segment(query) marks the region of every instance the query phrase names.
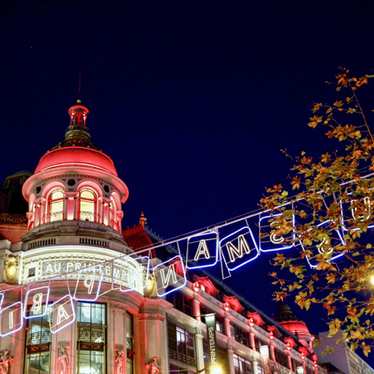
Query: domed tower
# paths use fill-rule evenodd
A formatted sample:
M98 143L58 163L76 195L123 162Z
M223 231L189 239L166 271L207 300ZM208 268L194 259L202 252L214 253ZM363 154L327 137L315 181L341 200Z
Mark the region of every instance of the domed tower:
M313 344L314 336L310 332L305 322L301 320L297 319L297 318L291 309L287 304L283 303L278 303L278 310L275 318L279 323L283 327L287 330L294 335L298 337L299 341L306 347L308 348L310 352L313 352Z
M92 144L90 134L87 127L88 108L78 100L68 111L70 122L63 141L42 156L32 176L27 179L23 186L22 193L28 204L28 233L23 237L24 249L33 248L40 245L40 238L53 240L53 244L91 244L92 240L110 239L106 245L115 249L123 249L124 244L121 233L121 223L123 216L122 205L128 199L128 189L125 183L119 178L114 164L111 158Z

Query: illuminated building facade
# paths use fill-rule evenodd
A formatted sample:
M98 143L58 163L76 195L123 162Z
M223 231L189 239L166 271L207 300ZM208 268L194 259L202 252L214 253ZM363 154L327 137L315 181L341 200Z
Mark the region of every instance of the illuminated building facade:
M280 311L277 323L245 301L234 295L217 280L203 272L195 272L184 287L163 297L158 297L156 292L157 284L142 261L136 254L139 248L150 246L158 239L147 227L145 216L141 216L139 224L126 230L122 229L123 205L128 198L128 188L118 175L112 159L93 145L87 126L88 109L79 101L68 110L70 122L63 141L43 155L32 175L21 173L8 178L0 195L0 282L2 293L0 297L0 374L41 374L52 373L65 374L230 373L298 373L313 374L325 372L317 364L318 359L312 348L313 337L304 323L296 320L287 308ZM208 333L205 316L214 314L213 334ZM21 185L23 197L27 203L27 214L23 215L22 201L16 197ZM179 277L182 270L175 265L168 277ZM151 261L153 265L160 262L156 256ZM216 365L213 369L211 362L215 360Z

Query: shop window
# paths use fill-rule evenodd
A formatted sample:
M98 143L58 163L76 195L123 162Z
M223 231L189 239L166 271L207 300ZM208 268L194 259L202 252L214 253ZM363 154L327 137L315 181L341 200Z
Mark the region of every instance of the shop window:
M51 336L49 324L47 315L46 317L32 319L28 321L28 325L26 337L25 369L25 374L45 374L50 373L50 352Z
M79 216L81 221L85 221L94 222L95 220L95 216L96 198L95 193L90 189L83 189L80 193L80 197Z
M196 365L195 354L194 342L193 335L189 332L181 327L168 322L168 338L169 352L170 358L184 363L188 365L194 366Z
M233 358L234 370L235 374L249 374L253 373L252 366L251 362L235 354L234 353Z
M57 189L53 190L49 197L48 205L48 209L49 221L52 222L59 221L63 220L64 202L64 193L63 189Z
M105 304L87 303L79 302L77 305L77 317L78 339L77 345L78 357L78 374L89 374L93 373L98 374L105 374L106 358L106 311Z

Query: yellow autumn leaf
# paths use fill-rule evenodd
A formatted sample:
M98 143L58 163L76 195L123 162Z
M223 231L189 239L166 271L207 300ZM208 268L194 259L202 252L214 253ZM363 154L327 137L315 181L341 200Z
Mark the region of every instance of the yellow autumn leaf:
M333 319L333 320L329 322L328 327L329 325L329 331L328 336L331 337L336 335L339 330L341 326L341 321L338 319Z

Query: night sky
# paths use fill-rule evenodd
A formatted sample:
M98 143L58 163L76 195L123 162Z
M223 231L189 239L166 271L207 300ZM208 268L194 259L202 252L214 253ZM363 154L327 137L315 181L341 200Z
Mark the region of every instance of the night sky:
M151 228L165 238L210 225L256 209L265 187L287 178L289 164L279 151L287 147L292 154L304 149L317 153L327 146L321 134L306 127L311 104L328 93L324 81L332 78L341 64L359 73L374 73L374 30L373 26L374 8L371 1L214 1L123 1L115 4L108 1L72 1L34 2L2 1L0 13L1 58L0 62L1 154L0 178L21 170L33 170L42 154L61 140L68 123L67 109L79 96L91 110L88 124L95 144L111 155L121 176L129 187L130 197L125 207L125 226L136 225L141 209L145 212ZM272 315L274 306L270 301L272 292L267 275L269 256L264 256L236 274L228 283L253 303ZM78 93L78 75L82 75L80 95ZM316 317L312 310L307 317L309 322ZM322 326L311 324L312 329L317 330Z

